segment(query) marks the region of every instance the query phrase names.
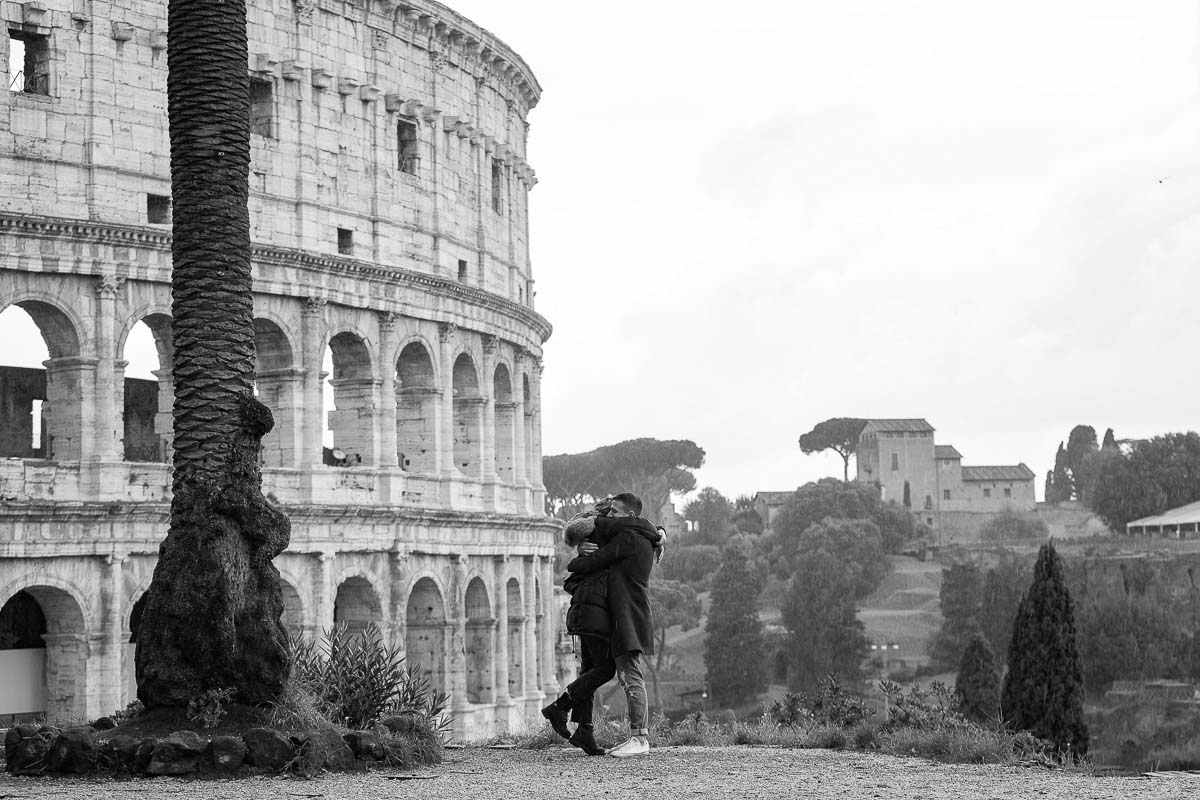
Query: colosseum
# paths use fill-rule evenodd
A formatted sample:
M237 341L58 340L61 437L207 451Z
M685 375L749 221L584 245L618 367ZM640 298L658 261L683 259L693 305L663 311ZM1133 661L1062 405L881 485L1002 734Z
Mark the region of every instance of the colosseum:
M258 396L274 410L276 426L262 448L264 486L292 519L292 545L276 562L285 580L285 625L309 637L341 621L356 629L375 623L450 694L457 736L474 739L524 725L564 678L552 560L557 527L547 519L541 475L540 379L549 323L534 310L526 196L537 180L526 158L527 119L541 88L522 58L487 30L432 0L251 0L249 12L252 164L250 193ZM135 697L132 663L140 596L148 587L168 515L172 426L170 208L165 0L0 0L6 91L0 91L0 313L21 316L35 335L0 347L0 534L0 720L30 714L89 719L122 707ZM139 334L152 361L143 378L129 374ZM12 364L40 342L45 349L31 367Z

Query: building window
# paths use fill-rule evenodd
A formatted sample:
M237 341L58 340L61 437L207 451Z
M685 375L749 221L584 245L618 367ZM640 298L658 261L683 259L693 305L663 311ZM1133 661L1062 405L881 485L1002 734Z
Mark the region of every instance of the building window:
M948 502L951 498L951 490L945 489L943 492L943 499Z
M153 224L170 224L171 220L171 197L152 194L147 194L147 199L146 206L148 223Z
M989 488L984 488L983 490L983 494L984 498L990 498L991 496L991 489Z
M458 263L458 280L462 283L466 283L468 279L468 261L459 258Z
M417 124L413 121L402 119L397 122L398 169L407 174L416 174L420 164L420 156Z
M924 499L924 509L929 510L933 508L932 496L927 494Z
M338 253L341 255L353 255L353 231L349 229L337 228L337 241Z
M1010 487L1006 487L1003 491L1005 497L1010 498L1012 497L1012 490Z
M493 159L491 163L491 202L492 208L495 213L503 213L502 190L502 182L503 178L501 165L499 161Z
M891 468L894 472L899 470L899 460L898 453L891 453Z
M272 139L273 103L273 85L271 81L251 78L250 83L250 133Z
M48 36L13 30L9 30L9 91L48 96L50 92L50 49Z

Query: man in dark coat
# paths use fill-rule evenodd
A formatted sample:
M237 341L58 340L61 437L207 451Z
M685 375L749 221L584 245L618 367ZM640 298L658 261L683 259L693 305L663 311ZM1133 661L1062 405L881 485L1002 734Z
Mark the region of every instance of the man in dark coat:
M584 574L607 570L607 602L612 632L609 644L617 669L617 675L625 691L631 728L630 739L608 752L615 758L648 754L648 702L642 667L642 655L653 655L654 634L649 595L649 579L656 560L655 546L661 543L662 536L652 524L639 516L642 510L641 500L633 493L622 493L613 497L609 516L594 518L596 530L603 535L616 531L609 543L593 552L578 556L568 564L568 572Z

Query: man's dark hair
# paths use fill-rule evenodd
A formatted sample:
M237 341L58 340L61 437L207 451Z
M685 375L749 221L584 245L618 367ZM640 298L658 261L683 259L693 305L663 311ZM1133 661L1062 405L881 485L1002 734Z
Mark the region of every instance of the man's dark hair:
M641 499L635 494L628 492L624 492L613 496L613 501L620 504L624 510L632 512L637 516L641 515L643 507Z

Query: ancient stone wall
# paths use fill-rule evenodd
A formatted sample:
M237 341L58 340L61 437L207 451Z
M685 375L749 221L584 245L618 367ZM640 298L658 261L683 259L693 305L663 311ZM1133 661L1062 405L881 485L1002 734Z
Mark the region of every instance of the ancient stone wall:
M252 136L251 206L258 397L272 409L277 426L263 442L264 489L292 518L292 545L278 561L287 582L285 624L310 636L338 621L360 626L372 621L414 653L452 695L460 736L485 736L524 720L557 685L557 598L551 589L556 527L544 517L540 425L541 354L551 326L533 309L526 194L537 181L526 159L526 119L541 90L526 64L496 37L437 2L275 0L249 3ZM0 461L0 604L26 590L45 612L47 712L84 717L111 711L131 699L133 608L148 585L159 540L166 533L171 432L170 191L166 106L166 0L0 0L0 65L19 47L27 75L8 74L0 98L0 311L16 305L33 317L49 353L44 372L0 385L0 431L17 443L31 437L30 379L41 393L44 448ZM130 383L124 377L126 338L139 321L153 332L159 360L156 383ZM326 376L332 385L333 408L322 404ZM334 447L322 442L325 421Z

